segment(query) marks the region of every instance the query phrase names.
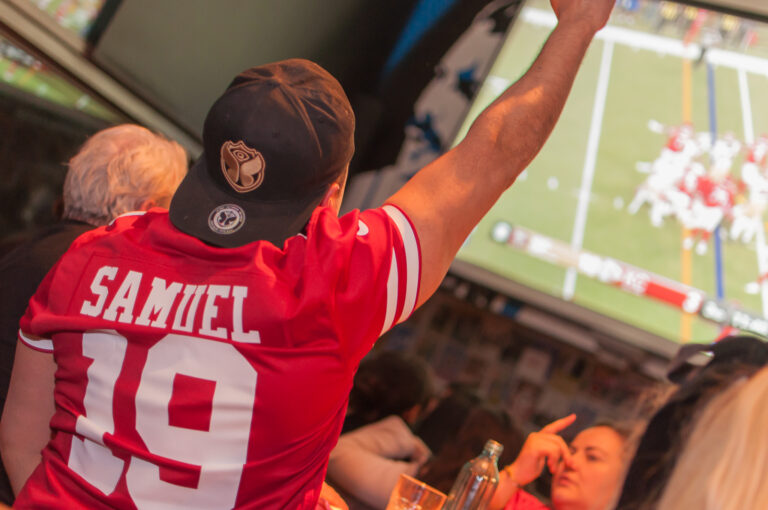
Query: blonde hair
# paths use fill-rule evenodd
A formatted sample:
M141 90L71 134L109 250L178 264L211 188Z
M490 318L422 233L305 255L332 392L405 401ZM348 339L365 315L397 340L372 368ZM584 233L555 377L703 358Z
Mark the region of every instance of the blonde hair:
M83 221L96 226L108 223L117 216L126 212L137 210L148 200L167 207L171 197L187 172L187 158L184 149L178 144L137 125L123 124L100 131L87 140L80 150L69 162L69 168L65 179L63 197L65 218Z
M707 510L744 510L768 508L768 409L768 366L748 379L741 379L731 385L728 389L712 399L703 409L682 452L659 502L658 510L677 510L683 508Z

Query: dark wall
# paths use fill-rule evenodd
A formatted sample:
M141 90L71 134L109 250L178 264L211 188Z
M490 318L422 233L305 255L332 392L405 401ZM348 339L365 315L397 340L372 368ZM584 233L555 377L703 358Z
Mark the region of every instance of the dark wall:
M416 0L389 0L385 2L363 2L359 0L223 0L215 2L208 0L163 1L151 0L132 0L122 2L93 50L93 59L163 110L193 134L199 134L207 109L236 73L247 67L291 57L304 57L320 63L339 79L353 101L361 90L370 89Z
M3 138L0 148L0 167L2 174L0 181L0 256L38 227L49 224L56 219L56 207L61 194L67 163L90 134L107 127L107 123L72 110L46 102L7 86L0 86L0 132Z
M410 116L413 102L432 77L440 58L489 0L452 0L452 6L391 73L382 81L382 69L418 0L363 1L359 0L222 0L214 3L209 0L162 1L152 0L121 1L112 18L94 46L92 56L95 61L194 135L199 136L206 111L236 73L247 67L290 57L304 57L319 63L340 79L357 113L356 153L351 172L382 167L394 161L402 138L403 126Z
M374 95L379 106L378 116L371 120L370 132L363 151L359 151L355 167L360 171L381 168L394 162L403 142L405 124L412 117L414 104L423 90L434 77L440 60L453 44L467 29L475 18L481 12L495 20L494 32L506 33L512 17L522 0L458 0L450 8L414 46L393 71L379 81Z

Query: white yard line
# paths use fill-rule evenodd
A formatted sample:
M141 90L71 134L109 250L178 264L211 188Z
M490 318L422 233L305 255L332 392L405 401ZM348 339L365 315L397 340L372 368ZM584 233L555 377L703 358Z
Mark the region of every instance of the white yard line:
M761 219L761 224L756 234L756 245L758 269L758 275L764 275L768 270L768 249L766 246L765 227L763 222ZM763 317L768 319L768 283L764 280L760 284Z
M701 46L697 44L683 45L681 40L620 27L609 26L597 33L596 38L604 41L605 45L589 137L586 159L584 167L577 211L571 245L579 250L582 245L601 127L609 73L610 62L614 43L628 46L632 48L652 51L660 55L670 55L682 58L697 59L701 54ZM738 74L744 125L745 143L754 142L754 128L746 72L768 76L768 59L756 57L717 48L710 48L706 54L706 59L714 65L735 69ZM521 14L522 20L531 24L552 28L558 23L553 12L532 8L524 8ZM759 228L757 235L756 244L759 274L764 276L768 271L768 250L764 228ZM575 268L570 268L566 274L563 291L563 298L571 299L574 293L577 274ZM764 317L768 318L768 279L761 284L761 293Z
M751 104L751 100L746 72L742 69L737 71L743 122L743 128L745 145L754 143L754 128ZM765 228L764 223L761 218L760 226L756 234L756 249L757 257L758 275L764 275L768 270L768 247L766 247ZM762 308L763 316L768 318L768 281L762 280L760 287L760 291L762 302Z
M747 78L745 70L742 69L737 72L739 86L741 106L743 118L744 144L752 144L754 141L754 129L751 105L751 99L749 91Z
M606 40L604 45L594 102L590 128L586 150L586 155L583 169L576 214L571 242L571 246L576 250L581 250L582 246L596 164L609 80L614 45L612 41ZM566 273L563 289L563 298L567 300L572 299L575 288L577 273L576 268L569 268Z

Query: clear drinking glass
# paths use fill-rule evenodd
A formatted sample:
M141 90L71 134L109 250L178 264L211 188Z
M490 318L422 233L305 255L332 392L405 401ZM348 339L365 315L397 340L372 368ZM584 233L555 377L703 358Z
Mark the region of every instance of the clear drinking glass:
M416 479L405 474L401 474L397 484L391 494L386 510L440 510L445 502L446 495L430 486Z

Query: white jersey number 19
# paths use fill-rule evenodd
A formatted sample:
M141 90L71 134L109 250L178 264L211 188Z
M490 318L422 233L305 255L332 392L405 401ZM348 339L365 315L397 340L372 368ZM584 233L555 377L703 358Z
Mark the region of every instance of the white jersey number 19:
M128 489L136 507L204 509L234 507L243 467L246 461L257 375L250 363L231 344L170 333L149 349L135 398L136 412L136 429L150 453L176 463L182 463L200 472L194 487L162 480L160 466L144 459L132 456L126 475ZM83 403L85 414L77 417L76 429L85 439L73 438L68 466L107 496L115 490L124 468L124 462L113 455L104 444L104 433L114 434L113 403L114 386L125 359L127 340L115 331L83 333L83 356L94 360L87 372L88 382ZM214 383L210 419L205 430L177 423L171 424L169 408L173 395L174 382L179 375ZM216 458L216 464L205 463L210 458Z

